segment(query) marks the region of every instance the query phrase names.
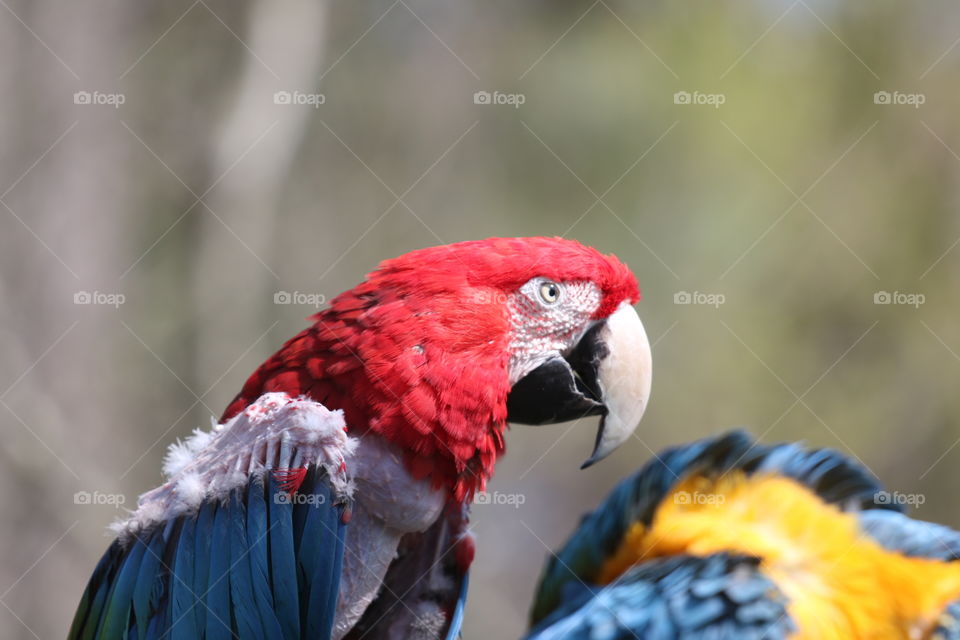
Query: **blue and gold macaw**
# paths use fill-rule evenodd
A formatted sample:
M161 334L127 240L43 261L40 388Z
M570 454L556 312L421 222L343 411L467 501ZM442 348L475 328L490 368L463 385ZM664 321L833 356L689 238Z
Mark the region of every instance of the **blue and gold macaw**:
M666 451L618 486L597 510L586 516L562 549L547 563L531 613L532 628L526 640L578 639L742 639L746 638L960 640L960 534L943 526L911 519L860 464L833 450L803 448L800 444L762 445L743 432L733 432Z

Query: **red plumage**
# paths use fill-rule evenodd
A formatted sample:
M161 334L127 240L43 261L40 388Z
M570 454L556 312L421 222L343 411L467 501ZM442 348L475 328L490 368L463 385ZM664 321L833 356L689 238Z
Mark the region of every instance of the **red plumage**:
M314 324L293 338L251 375L222 418L232 418L266 391L282 391L292 396L306 395L332 409L342 409L351 433L375 432L407 452L407 467L415 477L430 477L436 486L446 486L459 503L483 488L503 450L507 411L510 320L505 298L536 275L558 281L590 280L599 287L604 297L595 317L608 316L623 300L638 301L639 293L634 276L621 261L573 241L556 238L496 238L422 249L384 262L363 283L333 299L329 308L312 317Z

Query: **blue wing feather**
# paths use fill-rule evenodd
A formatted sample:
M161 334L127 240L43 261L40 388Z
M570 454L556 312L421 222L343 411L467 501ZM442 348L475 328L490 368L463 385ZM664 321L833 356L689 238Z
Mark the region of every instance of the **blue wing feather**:
M246 534L246 509L240 498L240 490L233 490L230 497L230 544L232 560L229 575L231 604L230 609L238 635L242 638L260 639L265 637L259 621L254 601L252 579L249 563L247 559L250 549Z
M110 588L110 581L116 561L116 556L121 553L118 544L114 543L101 558L90 580L82 597L69 633L71 638L79 638L85 640L94 638L97 630L98 621L102 614L104 605Z
M209 587L206 594L206 614L205 637L209 640L230 640L231 634L229 574L230 563L229 514L226 505L218 505L215 511L209 547L206 552L209 557L209 571L208 575Z
M304 482L313 484L312 495L317 496L319 504L307 505L308 513L302 534L300 561L305 575L309 576L310 588L306 595L303 622L306 636L312 638L328 638L333 628L339 572L335 558L336 554L324 553L314 545L309 544L309 540L321 537L334 546L342 544L343 532L343 525L339 510L324 508L322 503L329 503L333 500L328 484L322 483L318 473L309 473Z
M146 546L146 551L142 560L132 598L137 630L137 639L144 640L147 636L147 621L151 619L151 597L155 589L155 583L158 579L157 570L160 564L163 551L163 541L161 533L158 531L151 535L136 536L136 540Z
M268 565L268 537L270 533L267 523L266 502L264 498L264 488L261 482L255 481L249 484L247 492L247 530L248 554L253 596L264 634L268 638L282 638L282 630L273 607L273 602Z
M633 568L609 586L576 591L568 597L528 635L526 640L565 640L582 638L592 640L625 640L639 638L650 640L737 640L755 638L774 640L788 637L795 630L786 610L786 599L760 571L757 559L731 554L717 554L708 557L681 556L653 561Z
M276 499L282 495L286 495L280 488L276 479L270 474L267 480L271 499L268 503L270 539L269 549L270 553L270 576L273 589L273 606L282 629L283 638L300 638L300 629L298 591L292 517L294 511L290 500Z
M200 631L197 625L196 610L198 602L195 590L197 588L195 578L195 517L186 517L181 520L179 529L176 533L176 551L174 559L173 572L170 578L170 615L171 625L170 640L190 640L199 637Z
M198 552L194 554L194 587L198 602L194 611L196 628L200 631L206 629L207 619L207 594L209 587L210 561L209 554L202 551L210 548L216 508L216 502L210 501L201 505L196 518L195 535L195 547Z
M463 622L464 612L469 583L469 572L463 574L458 597L455 605L448 632L445 637L445 640L455 640L459 637Z
M283 493L272 479L251 478L246 486L232 492L227 501L207 500L195 514L183 515L130 536L128 540L114 542L98 563L80 602L68 638L73 639L142 640L273 638L290 639L328 637L333 624L339 584L346 525L342 521L342 505L334 504L328 478L322 470L311 469L300 491L302 499L286 504L275 496Z
M105 606L104 621L98 636L103 637L115 637L122 636L127 630L132 599L132 594L136 584L136 580L145 549L143 544L137 543L132 548L120 567Z
M342 512L333 512L336 516L335 527L336 525L335 548L330 560L332 566L330 572L326 602L321 602L323 612L327 619L318 621L318 627L332 629L335 619L336 606L339 594L339 586L346 540L346 525L342 518Z

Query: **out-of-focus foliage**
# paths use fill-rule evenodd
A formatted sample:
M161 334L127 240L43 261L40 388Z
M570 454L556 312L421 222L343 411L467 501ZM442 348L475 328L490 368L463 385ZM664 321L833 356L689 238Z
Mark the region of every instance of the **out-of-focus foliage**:
M102 533L121 495L127 507L157 481L164 446L219 413L249 373L315 310L307 302L349 288L380 260L421 246L495 235L566 235L619 255L635 269L645 296L639 308L655 346L654 397L637 439L599 466L576 470L592 445L594 421L543 428L514 427L488 501L474 508L479 547L465 637L518 636L543 558L612 485L662 447L742 424L766 441L802 439L855 454L889 485L920 504L916 516L959 525L960 333L958 322L960 126L957 121L960 11L949 2L473 2L165 2L17 0L0 6L0 318L1 521L0 624L5 638L62 637L87 576L108 541ZM520 104L475 104L477 91ZM318 295L275 305L278 291ZM74 304L79 291L99 301L123 304Z

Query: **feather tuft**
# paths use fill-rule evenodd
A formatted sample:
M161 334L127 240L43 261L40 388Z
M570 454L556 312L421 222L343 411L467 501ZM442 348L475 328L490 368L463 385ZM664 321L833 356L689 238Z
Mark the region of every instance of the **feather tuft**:
M207 489L200 474L195 472L189 472L182 475L176 483L176 492L183 505L189 509L193 509L198 507L206 495Z
M305 398L291 398L286 393L266 393L238 415L208 431L195 430L189 438L171 445L164 460L164 471L168 479L165 484L140 496L137 509L124 520L110 527L123 540L153 524L196 511L206 498L224 503L232 491L247 484L252 473L262 480L267 470L294 467L293 472L301 472L314 463L325 470L339 503L352 497L353 484L347 473L347 462L357 448L358 440L347 435L343 412L329 410L321 404ZM289 489L295 491L303 480L302 476L290 478Z

